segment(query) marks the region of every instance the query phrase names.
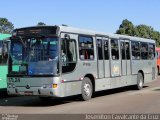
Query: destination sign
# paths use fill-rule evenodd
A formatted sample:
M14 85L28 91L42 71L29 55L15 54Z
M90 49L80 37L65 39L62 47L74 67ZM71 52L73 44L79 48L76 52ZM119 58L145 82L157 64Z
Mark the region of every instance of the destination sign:
M15 29L13 32L13 36L41 36L42 35L47 36L52 35L56 35L57 31L57 27L55 26L44 26L40 27L39 26L35 27L29 27L25 28Z

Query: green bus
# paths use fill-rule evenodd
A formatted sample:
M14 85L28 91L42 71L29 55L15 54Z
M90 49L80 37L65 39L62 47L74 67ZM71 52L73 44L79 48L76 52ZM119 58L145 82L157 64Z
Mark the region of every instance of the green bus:
M8 72L8 67L7 63L8 57L8 44L6 43L8 43L6 39L10 37L12 35L8 34L4 34L0 33L0 92L5 91L6 91L7 85L7 81L6 83L7 77L6 76Z

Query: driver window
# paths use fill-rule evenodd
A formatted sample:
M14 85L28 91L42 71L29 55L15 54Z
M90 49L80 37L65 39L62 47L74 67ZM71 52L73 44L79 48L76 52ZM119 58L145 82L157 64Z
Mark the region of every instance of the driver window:
M72 39L70 40L62 39L61 48L61 54L62 68L62 73L70 72L74 70L76 65L77 58L76 51L76 41Z

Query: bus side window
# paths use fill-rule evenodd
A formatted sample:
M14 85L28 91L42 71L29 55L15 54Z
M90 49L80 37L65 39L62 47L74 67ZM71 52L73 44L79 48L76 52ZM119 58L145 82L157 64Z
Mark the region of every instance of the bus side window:
M140 59L140 49L139 42L135 41L132 41L131 44L132 48L131 46L132 50L132 58L133 60L137 60Z
M141 59L148 59L148 43L142 42L141 43Z
M94 51L93 42L93 38L90 36L79 36L79 51L80 59L83 60L93 60L94 58Z
M118 60L119 58L119 53L118 44L118 40L114 39L111 39L111 51L112 59L114 60Z
M154 59L155 57L155 44L149 43L149 59Z

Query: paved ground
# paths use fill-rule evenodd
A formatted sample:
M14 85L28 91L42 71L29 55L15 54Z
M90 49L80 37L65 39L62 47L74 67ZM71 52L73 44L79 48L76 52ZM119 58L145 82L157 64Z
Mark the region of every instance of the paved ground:
M23 96L17 97L4 97L0 99L0 114L4 113L15 114L79 114L100 113L108 113L106 114L113 113L160 113L160 78L157 79L157 80L151 83L145 85L144 89L140 91L135 90L131 87L127 87L113 90L108 90L96 93L95 98L92 99L88 101L81 101L76 97L72 97L61 99L55 99L48 101L42 101L37 97L28 96L21 97Z

